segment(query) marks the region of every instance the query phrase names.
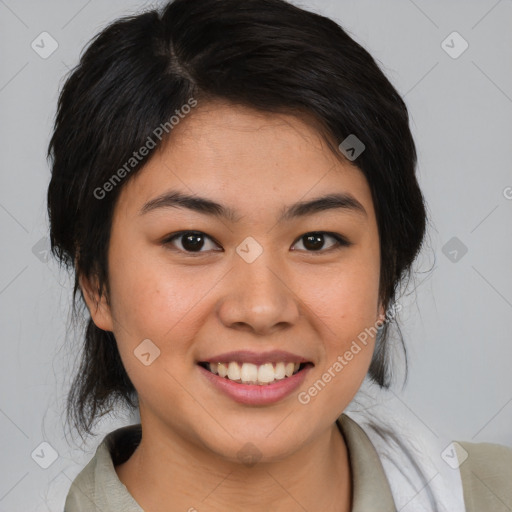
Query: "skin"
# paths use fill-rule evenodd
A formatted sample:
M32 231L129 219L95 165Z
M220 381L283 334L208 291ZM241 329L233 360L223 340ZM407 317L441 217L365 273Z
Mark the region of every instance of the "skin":
M272 114L219 102L200 105L174 128L168 143L162 146L140 172L123 185L114 213L109 250L110 301L98 297L94 281L80 280L92 318L99 328L114 332L124 366L139 395L143 439L129 460L115 469L119 477L142 508L154 512L243 510L248 512L265 510L350 511L352 500L351 471L346 443L335 422L358 390L368 370L374 347L374 338L305 406L296 399L299 392L308 389L350 346L360 333L382 319L385 313L378 299L380 264L379 235L370 190L362 172L352 163L335 157L312 124L293 116ZM241 405L214 388L198 369L196 362L222 352L244 349L258 352L279 349L301 355L315 364L300 389L275 404L262 406ZM170 190L206 197L233 209L240 218L235 222L183 208L163 207L140 214L142 205ZM282 207L335 192L350 193L366 209L366 215L339 208L278 222ZM197 230L208 235L199 255L185 251L183 237L165 244L164 239L175 232ZM313 231L326 231L341 234L353 244L345 248L326 235L320 251L311 250L302 236ZM249 235L263 247L263 253L251 264L237 255L236 247ZM147 367L134 355L135 348L147 338L160 348L160 355ZM237 458L238 451L250 441L262 456L258 463L249 468Z

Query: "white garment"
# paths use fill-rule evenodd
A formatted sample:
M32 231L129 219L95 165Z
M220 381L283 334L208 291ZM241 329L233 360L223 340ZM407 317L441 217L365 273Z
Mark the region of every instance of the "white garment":
M445 437L437 437L405 404L393 391L386 391L365 382L344 412L358 423L368 436L378 453L391 488L397 511L402 512L465 512L462 483L459 468L453 468L442 458L442 454L456 453L452 440Z

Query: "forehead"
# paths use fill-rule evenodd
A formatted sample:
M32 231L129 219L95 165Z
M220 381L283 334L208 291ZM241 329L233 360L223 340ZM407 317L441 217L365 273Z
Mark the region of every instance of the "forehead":
M189 115L180 120L174 127L166 143L161 145L144 167L126 185L121 194L120 203L128 197L130 204L140 206L152 198L168 190L178 190L191 195L207 196L219 203L239 206L244 203L260 208L264 206L271 208L281 205L335 192L350 193L368 210L372 211L370 191L363 173L354 165L337 157L327 145L319 128L307 118L286 114L268 113L241 106L218 102L200 105Z
M220 165L224 162L238 160L246 165L253 163L255 168L260 164L282 162L299 162L304 158L320 160L320 164L328 162L334 163L336 159L328 149L320 131L319 124L310 116L303 114L299 117L290 114L263 112L245 106L217 101L199 105L192 114L182 120L173 130L166 144L161 146L160 155L166 151L177 153L181 148L190 149L193 145L198 151L198 155ZM257 154L260 159L254 159Z

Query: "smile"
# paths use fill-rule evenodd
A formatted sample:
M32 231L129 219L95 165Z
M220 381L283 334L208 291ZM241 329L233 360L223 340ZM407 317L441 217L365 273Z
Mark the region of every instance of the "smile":
M196 360L196 365L209 387L241 404L255 406L263 406L278 402L290 395L301 386L310 370L315 366L309 357L277 349L262 352L250 350L240 350L214 354L208 356L204 355Z
M241 384L265 386L291 377L301 371L308 365L312 366L311 363L278 362L274 363L269 362L259 365L247 362L240 363L235 360L230 362L204 362L198 363L204 368L214 374L233 382Z

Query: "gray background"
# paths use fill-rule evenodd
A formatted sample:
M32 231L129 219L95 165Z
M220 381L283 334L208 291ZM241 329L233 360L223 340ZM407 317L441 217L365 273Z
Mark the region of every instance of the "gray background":
M391 396L433 435L475 442L495 442L512 446L512 340L510 322L512 315L512 0L446 1L407 0L367 1L308 0L299 4L334 18L376 58L389 78L406 100L419 153L419 177L433 221L428 244L417 263L418 275L401 303L405 306L400 318L409 353L410 375L406 389L395 388ZM76 64L81 49L94 34L115 18L158 3L88 0L22 1L0 0L0 46L2 53L0 70L1 150L0 224L2 239L0 255L0 320L1 324L0 401L1 452L0 511L62 511L64 498L72 479L92 455L103 435L118 426L138 420L127 415L101 423L100 436L84 445L65 437L62 414L65 398L77 352L70 332L66 337L71 282L52 260L47 261L47 223L45 196L50 174L45 157L58 94L65 74ZM468 42L469 48L456 59L448 55L441 43L455 30ZM58 42L57 51L43 59L30 45L45 30ZM52 449L40 444L47 441L59 456L46 470L39 465L51 462ZM459 39L447 39L452 54L462 48Z

